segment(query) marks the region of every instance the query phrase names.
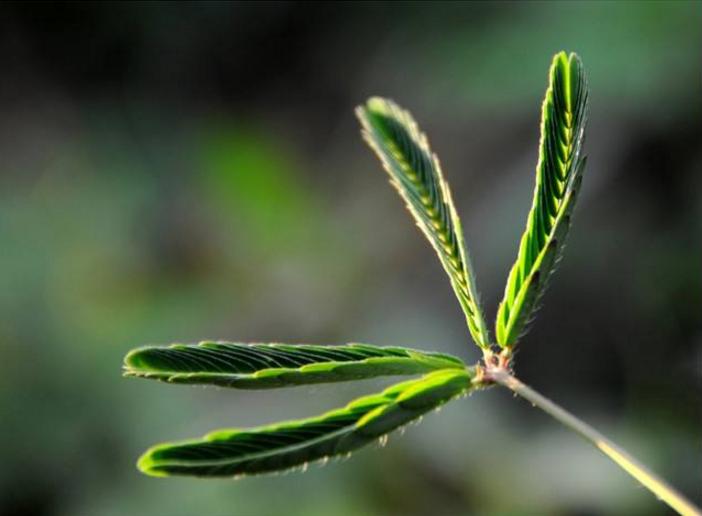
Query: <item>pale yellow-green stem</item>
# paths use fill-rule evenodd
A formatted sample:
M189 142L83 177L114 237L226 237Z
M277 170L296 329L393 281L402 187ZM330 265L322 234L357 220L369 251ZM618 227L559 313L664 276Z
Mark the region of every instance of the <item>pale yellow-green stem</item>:
M648 489L657 497L683 516L702 516L702 511L683 495L617 445L608 439L599 432L536 391L529 387L513 376L504 368L490 367L486 372L486 378L491 380L509 389L545 412L588 441Z

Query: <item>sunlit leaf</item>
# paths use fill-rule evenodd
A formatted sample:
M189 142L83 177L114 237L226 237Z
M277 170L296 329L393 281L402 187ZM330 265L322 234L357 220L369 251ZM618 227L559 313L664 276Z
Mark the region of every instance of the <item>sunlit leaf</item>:
M427 139L409 113L390 100L374 97L356 111L363 128L363 137L380 158L391 179L391 183L399 192L420 228L435 249L441 262L449 277L457 297L465 313L469 330L476 343L483 348L489 347L490 339L480 307L469 256L466 249L460 221L454 206L448 183L444 179L438 159L429 146Z
M457 358L447 355L396 347L381 347L363 344L350 344L342 346L299 345L279 344L250 344L219 342L204 342L197 345L186 345L178 344L167 347L146 347L133 350L125 358L124 375L153 379L175 383L198 384L209 384L242 389L264 389L318 383L356 380L388 375L411 375L449 368L464 368L463 362Z
M525 331L557 262L569 229L572 213L580 186L585 162L581 150L586 121L588 92L584 69L578 56L562 52L554 56L550 70L549 83L542 109L540 150L536 173L536 183L532 207L528 216L526 228L521 240L517 259L509 275L504 296L499 308L496 321L496 335L498 344L503 347L513 347Z
M343 407L316 417L245 429L218 430L199 440L161 444L150 449L139 459L138 466L141 471L156 476L183 475L209 477L232 477L273 472L306 465L310 462L345 455L365 445L383 438L391 431L415 419L470 389L474 371L467 369L451 369L433 372L419 379L397 384L380 393L360 398Z

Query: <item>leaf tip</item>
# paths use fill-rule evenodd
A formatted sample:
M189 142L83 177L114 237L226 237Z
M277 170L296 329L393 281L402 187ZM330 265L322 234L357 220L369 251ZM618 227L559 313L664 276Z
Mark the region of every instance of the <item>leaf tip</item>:
M124 376L134 376L137 371L142 370L149 369L151 365L149 359L149 352L151 348L147 347L141 347L130 350L125 356L123 362Z
M580 66L582 65L582 61L579 55L575 52L570 52L568 55L568 59L569 63L573 64L574 63Z
M360 105L356 108L356 114L363 124L364 123L371 124L373 119L377 117L384 118L396 118L401 109L395 102L390 99L378 96L369 97L364 104Z
M563 61L567 62L569 57L566 51L565 50L561 50L555 54L553 60L556 61Z
M137 469L142 473L149 476L156 477L161 477L161 478L169 476L166 472L159 468L157 462L153 458L152 453L153 447L142 454L139 458L136 464Z
M366 102L366 106L368 110L376 112L386 112L388 109L388 107L394 104L391 100L378 96L373 96L368 98Z

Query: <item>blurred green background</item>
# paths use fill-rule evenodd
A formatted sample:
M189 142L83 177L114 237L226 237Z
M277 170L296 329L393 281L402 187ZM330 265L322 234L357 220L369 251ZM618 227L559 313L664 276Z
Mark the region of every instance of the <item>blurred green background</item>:
M214 428L258 424L319 413L388 384L384 380L267 392L241 392L173 386L120 378L121 358L130 348L147 343L195 342L201 339L402 345L454 353L472 362L479 358L443 272L359 135L352 108L372 94L388 96L410 108L430 137L453 187L489 319L494 316L531 200L541 100L551 55L561 49L579 52L590 74L591 114L586 150L591 159L565 258L516 360L522 379L602 428L698 502L702 502L700 399L702 351L702 101L702 6L701 2L387 3L282 3L3 3L0 7L0 437L0 513L10 515L242 515L665 514L664 506L586 444L525 403L495 389L452 404L379 450L365 449L346 461L291 474L232 481L162 480L141 476L133 466L138 454L154 442L198 436Z

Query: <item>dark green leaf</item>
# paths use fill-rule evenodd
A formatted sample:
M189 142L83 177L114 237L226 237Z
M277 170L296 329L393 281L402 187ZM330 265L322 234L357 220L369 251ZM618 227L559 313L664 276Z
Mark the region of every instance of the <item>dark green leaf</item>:
M138 461L140 471L155 476L183 475L209 477L233 477L279 471L299 466L304 467L310 462L345 455L367 444L383 438L388 433L469 390L472 385L473 371L468 369L450 369L431 373L419 379L397 384L380 393L360 398L339 409L333 410L317 417L246 429L220 430L209 434L200 440L162 444L149 449Z
M380 347L363 344L351 344L340 346L299 345L277 344L249 344L218 342L204 342L197 345L184 345L178 344L167 347L145 347L131 351L125 358L124 375L160 380L173 383L208 384L244 389L262 389L293 386L304 384L345 381L388 375L411 375L449 368L464 368L463 362L457 358L447 355L396 347Z

